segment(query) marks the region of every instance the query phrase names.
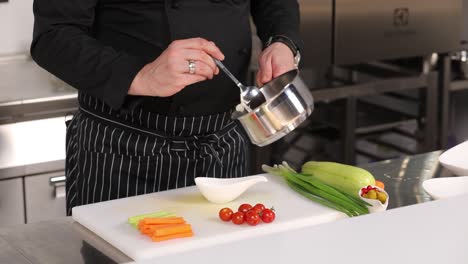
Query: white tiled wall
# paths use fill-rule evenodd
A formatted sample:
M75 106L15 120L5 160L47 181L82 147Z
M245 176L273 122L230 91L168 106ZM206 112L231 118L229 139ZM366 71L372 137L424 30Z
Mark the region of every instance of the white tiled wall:
M4 3L0 3L0 56L5 55L26 53L29 52L29 46L32 38L33 20L32 6L33 0L9 0L9 2Z

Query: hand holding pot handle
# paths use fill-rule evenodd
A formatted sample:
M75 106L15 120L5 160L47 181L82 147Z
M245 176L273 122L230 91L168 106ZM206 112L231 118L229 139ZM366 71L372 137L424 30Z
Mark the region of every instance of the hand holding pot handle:
M275 42L269 46L260 54L259 59L259 70L256 78L257 86L260 87L266 83L279 76L291 70L296 69L294 55L290 48L286 45L280 42Z

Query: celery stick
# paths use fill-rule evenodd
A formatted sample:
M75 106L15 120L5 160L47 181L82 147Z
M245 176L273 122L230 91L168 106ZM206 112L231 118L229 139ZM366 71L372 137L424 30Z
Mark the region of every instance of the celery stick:
M139 221L145 218L158 217L167 217L174 216L174 214L164 211L159 211L161 212L156 212L145 214L135 216L128 218L128 223L129 223L135 226L137 225Z

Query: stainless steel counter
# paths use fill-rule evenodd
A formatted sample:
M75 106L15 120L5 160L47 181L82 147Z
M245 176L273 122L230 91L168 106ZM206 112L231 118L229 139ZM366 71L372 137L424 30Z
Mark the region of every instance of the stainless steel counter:
M0 264L4 254L13 261L5 263L23 263L25 258L32 263L44 264L55 263L85 264L90 263L124 263L130 261L129 258L108 244L68 218L64 218L60 220L43 222L6 229L0 229L0 249L1 249L1 239L5 240L10 248L0 252ZM375 163L364 166L374 174L376 178L383 181L390 196L389 208L396 208L431 201L430 197L422 190L422 181L431 178L452 176L447 171L439 166L437 160L441 153L440 151L399 159Z
M0 226L5 227L25 222L29 223L37 220L65 216L64 205L65 201L61 194L63 187L63 182L51 182L49 180L62 178L65 165L65 118L78 109L77 90L69 86L38 66L28 55L4 56L0 57L0 219ZM48 213L36 208L47 208ZM3 262L0 257L0 263L13 263Z
M79 264L86 264L97 263L101 264L122 263L132 261L128 257L88 231L83 227L73 222L72 218L64 218L59 220L42 222L19 226L15 228L4 229L0 230L0 263L17 263L16 259L20 260L22 256L26 257L31 263L44 264L56 263ZM2 239L8 243L4 244L10 248L3 250L1 246ZM1 262L2 258L6 258L12 260L8 262Z
M76 97L76 90L62 82L46 71L38 66L29 56L17 56L15 57L4 58L0 57L0 74L1 78L0 87L0 106L18 104L25 104L29 102L35 102L39 100L53 100Z
M78 107L77 98L77 90L69 86L38 66L27 54L7 57L0 57L0 159L0 180L4 179L53 171L63 170L65 154L63 145L65 134L65 116L75 111Z
M422 183L427 179L441 177L450 177L454 175L438 164L438 159L442 152L442 150L404 158L373 163L360 166L372 172L375 178L384 182L386 191L388 192L391 198L389 202L389 209L401 207L424 202L431 201L431 197L426 193L422 187Z
M25 120L29 120L60 115L62 113L76 109L77 103L77 91L38 66L29 56L25 55L10 57L0 57L0 124L7 123L12 123Z
M0 263L6 263L25 264L29 264L31 263L28 259L21 255L21 253L10 245L8 242L0 238Z
M63 170L65 165L64 161L65 157L65 134L66 130L65 121L65 117L52 118L1 125L0 130L0 179L9 178L46 172L54 171L54 162L59 162L57 170ZM46 168L39 169L40 165L46 166Z

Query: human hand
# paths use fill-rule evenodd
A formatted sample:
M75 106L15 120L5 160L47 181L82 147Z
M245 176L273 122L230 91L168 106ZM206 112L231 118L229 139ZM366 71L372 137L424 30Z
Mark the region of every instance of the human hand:
M219 70L213 61L212 57L223 60L224 56L218 47L213 42L200 38L190 38L192 39L177 40L172 42L168 47L157 59L143 67L134 79L129 90L128 94L135 95L167 97L177 93L187 86L202 81L213 78L213 76L219 74ZM193 74L189 73L189 61L194 61L195 65L195 71Z
M275 42L269 46L260 54L259 59L259 70L257 74L256 81L258 86L260 87L274 78L280 75L296 68L295 63L294 55L290 48L286 45L280 42Z

